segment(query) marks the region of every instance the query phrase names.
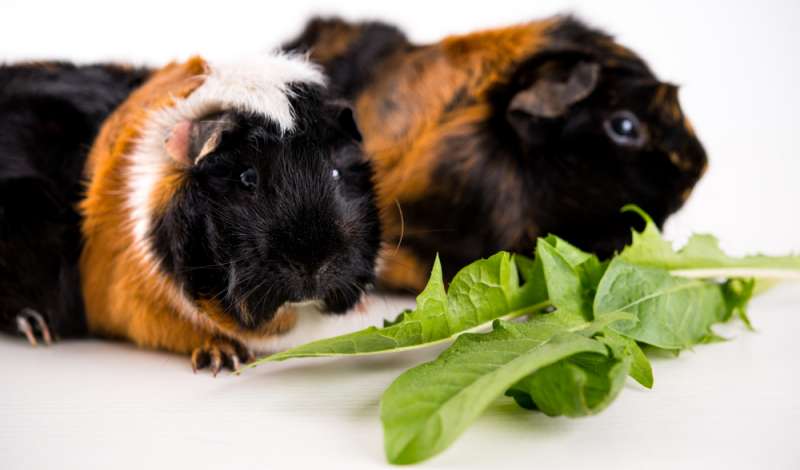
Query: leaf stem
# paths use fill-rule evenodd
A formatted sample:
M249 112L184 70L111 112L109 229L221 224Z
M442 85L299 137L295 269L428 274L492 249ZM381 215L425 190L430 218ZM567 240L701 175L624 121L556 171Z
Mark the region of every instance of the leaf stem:
M800 271L788 269L772 268L694 268L692 269L681 269L669 271L672 275L689 278L707 279L710 278L766 278L792 280L800 280Z
M482 331L489 327L496 320L508 320L520 317L524 315L536 312L551 305L551 301L547 300L536 304L516 310L504 315L462 331L457 332L449 336L434 341L413 345L395 348L364 352L360 352L356 354L348 353L329 353L309 354L303 356L305 357L331 357L354 356L370 356L426 348L451 341L463 334L468 333L473 333ZM275 361L271 358L279 358L281 353L277 353L262 360L248 365L244 369L255 367L258 363Z

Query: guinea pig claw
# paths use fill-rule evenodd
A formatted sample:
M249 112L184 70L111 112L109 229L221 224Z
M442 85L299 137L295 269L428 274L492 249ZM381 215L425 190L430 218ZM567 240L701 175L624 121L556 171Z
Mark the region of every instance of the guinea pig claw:
M201 348L196 348L192 353L191 359L192 371L196 374L198 369L202 369L206 367L209 361L209 357L207 352Z
M210 370L215 378L219 372L222 368L223 364L222 358L222 354L219 349L215 348L210 351L211 361Z
M20 333L24 335L30 344L35 347L39 344L37 340L37 332L41 337L42 341L47 345L51 345L53 341L47 322L41 314L34 310L29 308L23 308L16 317L17 328Z
M239 372L240 370L240 361L239 357L235 354L230 357L231 366L230 364L231 369L235 372Z
M219 338L207 341L205 345L194 350L191 359L193 372L197 372L198 369L208 368L214 377L225 367L235 372L239 371L243 362L249 362L254 357L250 351L239 343L227 339Z
M26 336L27 340L33 347L37 347L37 341L33 331L32 327L27 319L19 314L16 319L18 331Z

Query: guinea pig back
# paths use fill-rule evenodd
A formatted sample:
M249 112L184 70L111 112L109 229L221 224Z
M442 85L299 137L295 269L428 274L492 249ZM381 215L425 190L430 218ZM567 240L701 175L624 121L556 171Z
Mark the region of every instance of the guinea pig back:
M683 204L706 167L706 155L678 101L676 86L659 81L643 60L609 36L570 17L558 17L452 37L427 45L412 45L398 29L381 23L349 23L336 19L315 19L286 49L308 51L332 79L332 85L354 101L366 152L375 165L377 188L388 250L382 257L381 280L388 287L421 290L435 255L439 253L446 273L451 276L468 262L501 250L532 251L536 237L554 233L587 250L608 256L629 241L631 227L642 221L619 210L626 204L637 203L660 224Z
M85 245L80 263L89 330L99 335L127 338L145 346L192 354L196 368L210 364L215 373L223 362L234 368L254 350L269 350L275 336L294 327L300 305L338 314L354 306L374 276L374 263L380 240L379 222L372 194L370 165L362 159L358 132L349 109L327 97L323 75L303 59L291 56L271 55L233 64L211 65L198 57L160 70L111 115L98 136L87 163L88 192L81 204Z

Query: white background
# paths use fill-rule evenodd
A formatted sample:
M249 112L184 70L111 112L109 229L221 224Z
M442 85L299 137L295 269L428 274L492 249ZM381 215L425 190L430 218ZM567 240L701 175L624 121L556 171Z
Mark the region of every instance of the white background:
M798 125L796 115L800 110L800 2L586 1L391 2L234 2L50 2L3 0L0 4L0 61L59 58L80 61L117 60L154 65L200 53L210 57L229 57L267 49L296 34L311 13L337 13L352 19L386 19L401 25L415 41L433 41L447 34L507 24L570 11L609 31L648 60L661 78L681 84L682 103L710 154L711 168L686 207L667 225L667 235L682 241L693 231L713 232L734 253L760 251L772 254L800 251ZM192 375L185 358L102 342L64 343L48 349L31 349L18 340L0 339L0 468L212 467L231 468L367 468L383 465L377 405L382 390L401 370L434 355L430 352L385 359L323 361L264 367L240 377ZM736 326L725 331L736 341L698 348L677 359L655 360L656 388L648 393L631 384L611 408L598 417L580 420L552 419L521 412L507 401L500 401L445 454L425 464L425 468L544 467L551 468L800 468L800 403L797 374L800 288L790 284L756 301L751 312L759 332L751 334ZM377 298L372 316L393 315L399 306Z

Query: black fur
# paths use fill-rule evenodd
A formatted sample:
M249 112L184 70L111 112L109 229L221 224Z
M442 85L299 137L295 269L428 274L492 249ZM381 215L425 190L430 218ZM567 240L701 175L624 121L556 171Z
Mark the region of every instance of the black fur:
M484 131L490 146L488 161L498 160L520 165L520 183L527 197L518 206L522 217L535 221L541 234L554 233L584 248L608 257L630 241L630 227L642 228L643 222L636 214L620 213L621 206L634 203L646 210L659 226L683 204L686 193L694 187L707 165L706 153L698 139L689 131L679 106L676 87L659 81L644 61L634 54L614 44L612 37L571 17L565 17L550 33L552 45L540 55L533 57L518 67L508 83L498 84L491 94L497 113ZM580 62L598 63L601 67L600 81L588 97L572 105L564 116L548 119L528 116L527 134L507 139L497 137L510 136L507 109L512 96L542 73L549 78L557 78ZM613 140L604 124L618 112L629 112L637 117L647 138L642 146L623 146ZM534 240L521 233L514 248L530 247ZM509 209L501 202L492 210L496 215ZM670 153L680 156L681 166L671 161ZM678 110L677 117L664 111L673 109Z
M75 207L81 196L83 166L90 146L103 120L148 75L146 70L107 65L77 66L66 63L33 63L0 67L0 330L16 333L16 315L26 307L42 313L56 337L82 336L86 331L77 265L81 246L78 214Z
M321 300L329 312L342 313L357 302L365 288L374 281L374 264L380 242L380 226L371 183L372 172L358 145L359 136L350 111L327 100L321 88L305 86L296 86L293 101L296 128L284 135L265 117L229 111L223 118L235 124L223 134L221 145L189 170L188 179L163 215L156 220L151 235L164 268L180 282L194 300L217 299L242 328L257 328L272 318L278 308L287 301ZM250 168L255 170L258 179L248 179L245 186L241 175Z
M396 51L407 49L411 47L405 35L397 27L381 22L364 22L358 24L357 36L352 42L348 43L346 52L335 58L325 67L329 75L331 89L338 95L348 99L354 98L370 81L379 63ZM306 26L304 30L298 37L282 46L283 50L305 53L320 41L326 40L324 32L332 28L352 28L352 25L338 18L313 18Z

